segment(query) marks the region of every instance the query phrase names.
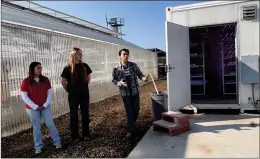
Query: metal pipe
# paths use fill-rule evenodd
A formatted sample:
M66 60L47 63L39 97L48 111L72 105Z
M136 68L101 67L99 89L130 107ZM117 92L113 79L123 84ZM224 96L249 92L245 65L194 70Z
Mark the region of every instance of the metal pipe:
M60 34L67 35L74 37L80 38L82 39L86 39L94 41L99 42L110 44L120 46L119 44L112 43L99 40L89 38L76 35L62 32L57 31L49 29L38 27L37 27L30 25L19 23L5 20L1 20L1 23L5 25L16 25L22 27L26 27L30 28L37 29L50 32L56 33Z
M252 100L253 104L252 102L253 105L260 114L260 111L257 107L257 103L255 102L254 93L254 85L256 84L252 83L251 82L252 90L252 98L253 102ZM259 100L258 99L258 101L259 101Z

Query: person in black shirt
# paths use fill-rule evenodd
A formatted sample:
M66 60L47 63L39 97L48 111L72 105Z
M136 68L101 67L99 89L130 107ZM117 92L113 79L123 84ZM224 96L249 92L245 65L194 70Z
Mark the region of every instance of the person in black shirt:
M89 90L88 85L90 82L92 70L90 68L87 64L82 62L82 50L78 48L74 47L70 53L69 60L69 64L65 66L61 75L62 79L61 83L63 87L68 93L68 99L70 110L70 124L71 136L73 141L79 141L80 137L78 129L78 108L80 104L80 106L82 118L82 132L83 140L87 140L90 139L89 124Z

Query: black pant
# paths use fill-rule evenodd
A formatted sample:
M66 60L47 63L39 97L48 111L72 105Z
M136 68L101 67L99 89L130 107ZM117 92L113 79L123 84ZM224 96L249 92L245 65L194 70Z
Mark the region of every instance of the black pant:
M89 134L89 96L89 92L87 91L83 92L73 93L69 93L68 99L69 103L70 111L70 125L71 135L73 139L75 139L79 137L78 118L78 106L80 105L81 112L82 118L82 133L83 137L88 136Z
M122 96L122 97L124 104L126 112L127 120L128 129L130 132L134 132L136 127L136 121L138 117L140 108L140 98L138 93L137 95L131 96Z

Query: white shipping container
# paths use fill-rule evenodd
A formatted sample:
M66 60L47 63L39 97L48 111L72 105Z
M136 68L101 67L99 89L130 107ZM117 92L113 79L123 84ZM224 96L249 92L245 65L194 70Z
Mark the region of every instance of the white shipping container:
M166 8L166 21L165 25L166 35L166 39L168 91L168 99L169 110L176 110L187 105L193 104L199 108L212 109L239 109L243 112L246 109L254 109L253 100L256 104L259 99L259 12L259 1L212 1L188 5Z

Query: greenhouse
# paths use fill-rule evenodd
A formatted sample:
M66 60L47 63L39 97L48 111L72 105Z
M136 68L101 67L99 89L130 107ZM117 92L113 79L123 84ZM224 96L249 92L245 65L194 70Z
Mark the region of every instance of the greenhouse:
M69 112L67 100L67 94L63 89L60 83L60 77L63 67L68 63L69 51L73 46L80 47L83 51L83 60L93 69L92 80L90 86L90 95L91 103L97 102L104 99L112 96L118 94L118 88L111 83L113 67L119 62L118 51L123 48L128 48L130 51L130 60L136 62L144 74L152 73L156 78L157 74L157 63L156 54L122 39L117 37L118 33L106 28L71 16L71 20L65 20L57 16L60 12L49 9L50 11L54 12L56 17L38 10L34 10L23 4L4 2L2 5L2 34L1 38L2 42L2 52L1 56L2 74L1 84L2 88L2 105L1 109L2 113L2 120L1 124L2 130L2 137L8 136L30 128L31 124L24 110L24 103L20 97L19 90L22 79L26 77L28 73L28 66L33 61L38 61L42 63L43 69L43 74L50 78L54 93L52 104L52 110L55 118L60 116ZM30 2L30 7L37 4ZM72 23L73 18L78 20ZM42 6L45 10L49 8Z

